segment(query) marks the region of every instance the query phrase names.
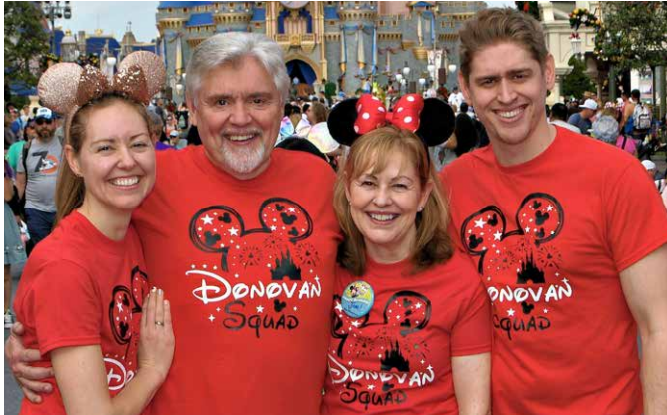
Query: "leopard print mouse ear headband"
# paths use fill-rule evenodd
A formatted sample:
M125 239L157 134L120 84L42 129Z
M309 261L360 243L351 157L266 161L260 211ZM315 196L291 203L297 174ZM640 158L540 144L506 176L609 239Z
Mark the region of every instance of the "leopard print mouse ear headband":
M98 68L90 66L82 67L74 63L58 63L49 68L41 77L38 84L38 94L43 105L57 113L69 115L69 120L79 108L106 93L117 93L133 100L147 105L151 97L161 90L165 82L166 76L166 70L161 60L156 54L145 51L138 51L130 54L120 63L118 72L110 84L105 75Z

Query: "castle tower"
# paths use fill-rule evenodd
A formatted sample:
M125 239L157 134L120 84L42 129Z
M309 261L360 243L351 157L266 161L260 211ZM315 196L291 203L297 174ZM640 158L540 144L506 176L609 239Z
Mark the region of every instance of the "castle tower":
M78 56L77 42L70 30L67 30L64 37L61 42L61 58L63 62L75 62Z

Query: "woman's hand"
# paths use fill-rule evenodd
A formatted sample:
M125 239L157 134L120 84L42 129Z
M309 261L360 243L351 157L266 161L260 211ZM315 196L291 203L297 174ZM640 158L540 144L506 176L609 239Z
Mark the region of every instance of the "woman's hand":
M138 362L139 370L142 372L147 371L154 372L158 377L161 383L166 377L172 362L175 344L169 302L164 299L164 292L154 287L144 301L141 323Z

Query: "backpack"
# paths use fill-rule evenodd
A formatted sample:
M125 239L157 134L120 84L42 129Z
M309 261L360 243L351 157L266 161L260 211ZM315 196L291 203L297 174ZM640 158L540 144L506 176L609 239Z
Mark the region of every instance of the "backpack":
M646 130L650 129L651 125L651 113L648 107L644 105L641 102L637 104L633 113L634 128L638 130Z
M23 219L25 219L25 208L27 192L28 182L28 172L27 163L28 153L32 143L32 140L25 142L22 152L22 161L24 170L25 178L25 185L22 197L17 201L16 206L15 214L19 215ZM18 190L16 194L18 198Z

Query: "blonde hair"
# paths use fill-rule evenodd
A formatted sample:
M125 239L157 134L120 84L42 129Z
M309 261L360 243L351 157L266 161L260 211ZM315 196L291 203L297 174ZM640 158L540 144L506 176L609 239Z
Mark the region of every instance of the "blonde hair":
M417 234L415 243L410 252L410 257L413 264L413 272L417 272L448 259L453 255L452 242L447 232L448 214L448 204L441 191L439 179L431 162L425 144L411 132L393 127L385 127L366 134L355 141L350 150L343 167L339 169L334 191L334 208L345 238L339 246L337 258L339 264L355 275L363 275L366 267L366 250L363 236L353 221L345 191L349 187L352 180L370 169L372 174L380 173L387 165L394 151L404 155L405 161L414 165L417 170L422 190L429 182L433 182L433 188L422 211L417 214L416 220Z
M147 130L150 134L150 121L145 106L123 96L111 93L102 96L86 104L72 115L66 134L64 145L70 145L75 155L78 155L86 138L87 122L92 111L108 107L119 102L123 103L136 110L145 122ZM59 169L56 187L55 199L57 212L54 227L65 217L74 210L82 206L85 196L85 186L83 177L77 176L72 170L69 164L65 159L63 150L63 156Z
M512 42L526 49L539 64L544 67L549 52L546 46L545 39L541 24L528 14L509 8L490 8L478 12L473 19L469 20L459 32L459 38L461 42L459 52L461 73L468 84L474 54L486 47L503 42Z

